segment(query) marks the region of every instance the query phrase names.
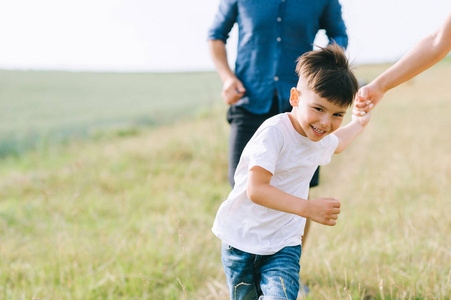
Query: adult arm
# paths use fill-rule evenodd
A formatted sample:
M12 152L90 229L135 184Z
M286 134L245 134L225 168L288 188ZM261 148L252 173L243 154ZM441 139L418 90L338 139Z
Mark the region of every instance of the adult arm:
M227 58L227 53L224 41L220 40L209 40L208 42L211 56L216 67L218 73L223 83L222 97L226 103L230 105L237 102L240 98L244 95L245 89L242 83L236 76L229 66Z
M340 212L340 203L337 199L329 198L321 198L309 200L303 199L286 193L270 184L272 173L259 166L253 166L249 172L249 179L247 189L248 197L255 203L276 210L294 214L304 217L325 225L334 226Z
M221 0L219 4L218 10L215 15L213 22L208 32L208 43L211 56L223 84L222 96L225 102L230 105L238 101L243 95L245 91L244 87L241 82L236 76L229 66L227 58L226 43L230 32L237 19L238 14L237 1L235 0Z
M446 56L451 50L451 12L444 23L434 32L423 39L391 67L384 72L369 84L363 87L359 90L358 97L359 102L357 105L358 108L367 111L371 108L366 105L369 99L375 106L379 102L387 91L412 78L434 65Z

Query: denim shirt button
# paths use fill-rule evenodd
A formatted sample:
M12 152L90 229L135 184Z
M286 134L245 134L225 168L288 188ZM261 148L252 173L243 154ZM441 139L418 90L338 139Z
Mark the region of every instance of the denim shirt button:
M278 81L279 79L278 75L277 77L276 75L274 78L274 81Z
M277 40L276 38L277 42L281 42L282 38L281 40L281 37L277 37Z

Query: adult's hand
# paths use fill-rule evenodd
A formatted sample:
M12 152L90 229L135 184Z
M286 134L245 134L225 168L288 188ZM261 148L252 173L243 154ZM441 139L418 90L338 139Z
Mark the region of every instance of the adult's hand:
M245 89L242 83L237 77L233 76L234 77L228 77L224 82L222 93L222 97L225 103L229 105L231 105L235 103L240 99L242 98L246 90Z
M221 40L209 40L209 47L212 58L215 65L223 83L222 97L225 103L231 105L235 103L242 98L246 90L241 82L230 68L228 64L227 55L227 51L225 46L225 42Z
M373 81L371 83L359 89L355 101L353 112L356 116L361 116L370 111L377 105L384 95L383 90L377 86Z

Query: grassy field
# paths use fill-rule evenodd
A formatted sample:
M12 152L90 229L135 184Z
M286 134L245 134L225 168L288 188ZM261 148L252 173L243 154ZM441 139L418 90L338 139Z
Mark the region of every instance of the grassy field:
M204 79L194 84L202 91L179 91L176 95L193 95L206 100L193 109L204 113L162 126L142 127L131 135L107 135L100 139L77 140L4 157L0 161L0 299L228 299L220 257L220 243L210 230L217 209L229 192L227 180L227 149L229 128L224 119L226 106L210 104L211 98L220 103L218 78L207 72ZM331 164L322 169L320 186L312 190L312 196L331 196L341 199L342 210L337 226L328 228L314 223L303 251L301 277L311 290L308 299L449 299L451 295L451 220L449 216L451 187L451 140L448 130L451 126L451 90L449 86L450 61L445 61L413 80L390 92L374 112L372 122L348 151L334 157ZM178 82L187 82L190 74L164 74L160 84L170 88ZM387 66L363 66L356 69L360 78L370 80ZM29 115L38 115L35 111L45 106L44 100L38 105L28 105L24 94L22 104ZM111 93L132 94L118 78ZM161 100L162 116L166 102L180 99L168 92ZM93 124L95 106L85 124ZM53 78L78 75L48 73ZM217 92L202 88L203 84L218 88ZM8 93L25 93L8 86ZM37 92L31 88L29 99ZM2 112L9 107L3 102ZM4 115L13 122L15 117ZM149 88L147 97L153 97ZM79 96L84 95L80 86Z
M144 127L166 124L174 121L181 117L193 116L199 113L199 109L208 109L217 102L216 91L221 88L217 75L213 73L189 73L167 74L145 73L105 73L10 71L0 70L0 110L1 114L0 127L0 157L21 154L31 149L50 147L76 139L97 138L107 133L121 135L132 134Z

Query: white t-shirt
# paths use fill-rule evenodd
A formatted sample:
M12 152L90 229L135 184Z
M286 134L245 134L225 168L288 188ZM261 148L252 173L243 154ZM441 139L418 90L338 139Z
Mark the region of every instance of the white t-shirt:
M228 197L220 206L212 229L213 233L225 243L233 247L246 252L259 255L271 255L288 246L300 245L305 225L305 218L291 214L264 207L253 202L247 197L247 185L249 170L255 166L260 166L273 174L270 184L285 192L307 200L309 189L309 183L318 165L328 164L338 144L338 138L332 134L326 136L318 142L314 142L299 134L294 128L287 113L283 113L270 118L263 123L251 139L243 151L235 173L235 185Z

